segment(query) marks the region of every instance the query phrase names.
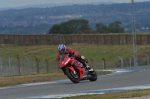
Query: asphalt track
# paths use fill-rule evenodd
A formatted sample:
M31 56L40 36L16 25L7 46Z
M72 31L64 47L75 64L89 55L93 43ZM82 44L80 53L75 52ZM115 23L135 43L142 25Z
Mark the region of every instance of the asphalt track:
M135 86L137 87L143 85L150 85L150 66L141 66L143 67L138 66L138 67L131 68L117 69L113 70L116 71L115 73L108 75L99 76L97 81L96 82L84 81L79 82L81 83L75 84L73 83L69 80L64 80L54 81L39 83L25 84L13 86L5 87L0 87L0 99L43 99L40 97L48 98L50 98L49 99L57 96L61 94L62 95L68 94L71 93L80 93L84 92L84 93L96 90L102 90L106 91L108 89L114 89L126 87ZM146 88L148 88L147 86Z

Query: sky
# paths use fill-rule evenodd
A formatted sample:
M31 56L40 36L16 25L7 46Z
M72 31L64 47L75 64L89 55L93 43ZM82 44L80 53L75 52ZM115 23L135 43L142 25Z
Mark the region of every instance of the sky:
M45 4L49 4L53 3L57 4L61 4L64 3L62 4L67 3L76 3L77 4L84 3L99 2L111 2L124 3L128 3L132 1L130 0L0 0L0 8L11 7L20 7L30 5ZM133 0L136 2L150 1L150 0Z

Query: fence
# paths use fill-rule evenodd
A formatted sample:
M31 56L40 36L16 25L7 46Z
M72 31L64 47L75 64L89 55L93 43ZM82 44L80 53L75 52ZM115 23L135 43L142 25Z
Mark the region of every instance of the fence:
M108 45L114 45L129 44L133 44L132 41L132 35L130 34L116 34L110 35L112 34L107 35L93 34L80 34L62 35L20 35L4 34L0 34L0 44L7 44L24 45L55 45L60 43L69 44L77 43L80 44L91 44ZM150 34L138 34L137 37L137 44L150 44Z
M0 75L4 76L7 75L13 75L28 74L38 74L43 73L54 72L58 71L58 65L56 61L52 62L49 62L49 61L45 59L46 60L40 60L36 58L34 59L36 60L31 60L27 57L26 56L23 58L18 57L14 58L11 57L7 55L6 57L0 57Z
M52 61L51 62L45 59L46 60L40 60L36 58L33 60L32 60L25 56L22 58L18 57L18 56L15 58L9 57L11 56L6 55L6 57L0 57L0 76L15 75L33 74L48 73L53 72L57 72L59 71L58 64L56 60ZM132 58L126 59L122 59L122 60L118 58L118 60L114 61L105 60L104 57L102 60L96 61L92 59L89 60L88 64L92 66L95 70L104 69L115 68L132 67L133 65L133 60ZM147 54L145 56L145 57L138 59L138 65L141 66L149 65L149 60L150 60L149 56L146 56Z

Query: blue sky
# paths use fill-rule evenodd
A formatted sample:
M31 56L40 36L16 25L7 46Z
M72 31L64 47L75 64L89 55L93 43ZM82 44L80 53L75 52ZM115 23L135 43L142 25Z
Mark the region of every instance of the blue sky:
M57 3L55 4L68 3L84 3L99 2L113 2L124 3L128 3L132 0L0 0L0 8L7 7L19 7L29 5L44 4ZM150 0L133 0L136 2L150 1Z

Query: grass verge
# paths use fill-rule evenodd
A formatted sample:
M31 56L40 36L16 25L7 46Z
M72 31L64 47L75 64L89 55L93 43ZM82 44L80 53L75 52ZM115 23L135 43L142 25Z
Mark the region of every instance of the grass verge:
M67 79L67 77L61 72L56 72L54 73L43 74L29 75L22 75L8 76L0 76L0 87L4 86L8 86L22 84L32 83L37 82L41 82L54 80ZM103 75L112 73L109 71L100 71L96 73L99 75Z
M67 77L62 73L60 72L56 72L58 73L53 73L43 74L29 75L22 75L8 76L0 76L0 87L4 86L8 86L22 84L30 83L39 82L47 81L54 80L63 79Z
M150 95L150 89L146 89L148 90L144 90L132 91L126 92L112 93L103 94L91 95L77 96L73 97L61 98L64 99L121 99L128 98L139 97L146 96ZM140 99L142 99L141 97Z

